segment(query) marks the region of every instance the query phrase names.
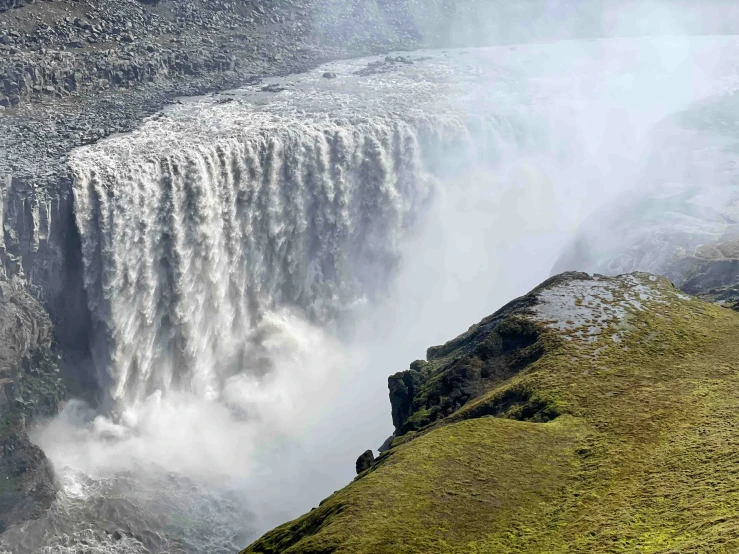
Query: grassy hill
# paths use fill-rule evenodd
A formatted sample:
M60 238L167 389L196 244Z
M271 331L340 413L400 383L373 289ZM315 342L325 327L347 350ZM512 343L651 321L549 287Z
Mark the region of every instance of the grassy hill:
M428 358L389 379L396 435L391 448L353 482L307 514L268 533L243 552L264 554L395 553L685 553L739 552L739 313L682 294L666 280L643 274L607 278L568 273L552 279L443 346L429 349Z

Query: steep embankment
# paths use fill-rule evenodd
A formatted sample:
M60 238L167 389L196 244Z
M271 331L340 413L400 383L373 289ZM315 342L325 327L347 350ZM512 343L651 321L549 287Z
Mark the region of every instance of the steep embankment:
M251 553L606 552L730 552L739 548L736 435L739 376L738 313L681 294L667 280L643 274L609 278L572 273L555 277L445 345L428 350L428 361L414 362L410 370L389 378L396 436L391 448L352 484L323 501L317 509L269 533L243 552Z
M15 284L0 282L0 533L13 523L38 516L49 507L57 494L51 465L39 448L31 443L26 434L27 425L37 418L54 415L64 394L52 341L52 326L48 316L37 301Z

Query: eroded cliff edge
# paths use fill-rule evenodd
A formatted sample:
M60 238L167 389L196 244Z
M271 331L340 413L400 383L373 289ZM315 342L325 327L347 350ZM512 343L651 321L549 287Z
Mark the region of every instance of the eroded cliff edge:
M442 346L429 349L428 358L389 379L396 436L391 447L350 485L325 500L313 511L272 531L246 549L243 553L522 552L669 552L730 551L739 547L739 537L734 520L738 504L735 467L739 349L735 339L739 326L739 313L684 295L666 279L640 273L611 278L571 272L554 277Z
M35 421L54 416L65 393L58 366L51 321L40 303L17 282L0 282L0 532L15 523L40 516L52 503L56 495L56 483L51 465L41 450L29 440L27 431Z

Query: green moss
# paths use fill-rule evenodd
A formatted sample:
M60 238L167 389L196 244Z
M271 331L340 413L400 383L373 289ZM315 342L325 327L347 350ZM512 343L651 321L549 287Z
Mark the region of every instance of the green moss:
M544 352L544 342L540 340L544 331L541 325L517 314L504 312L480 323L447 344L429 349L427 362L415 361L408 371L397 374L389 379L390 396L394 423L397 436L423 429L453 414L469 402L522 370L540 358Z
M643 301L644 309L633 308L628 323L614 322L592 341L578 340L576 330L543 332L536 341L545 353L523 369L501 380L449 416L416 433L398 438L381 464L325 501L320 508L267 534L243 552L296 554L321 553L465 553L715 553L739 551L739 368L739 313L678 295L666 281L656 282L664 298Z

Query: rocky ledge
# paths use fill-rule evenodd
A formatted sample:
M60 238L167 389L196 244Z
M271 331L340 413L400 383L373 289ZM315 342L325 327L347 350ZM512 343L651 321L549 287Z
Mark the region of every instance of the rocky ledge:
M53 344L51 321L42 306L17 283L0 282L0 532L15 523L40 516L50 506L56 495L56 485L51 465L41 450L30 442L27 431L34 422L50 417L56 413L64 396L64 392Z
M739 386L738 313L681 293L666 279L640 273L611 278L568 272L555 277L511 303L445 345L429 349L427 360L414 362L410 369L390 377L389 386L396 435L389 449L374 460L364 454L358 479L300 518L273 530L245 550L244 554L352 553L695 552L734 551L739 545L734 517L738 505L735 432Z

